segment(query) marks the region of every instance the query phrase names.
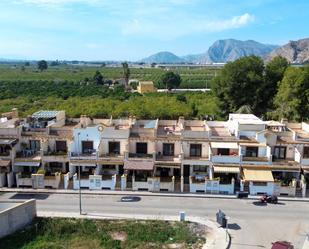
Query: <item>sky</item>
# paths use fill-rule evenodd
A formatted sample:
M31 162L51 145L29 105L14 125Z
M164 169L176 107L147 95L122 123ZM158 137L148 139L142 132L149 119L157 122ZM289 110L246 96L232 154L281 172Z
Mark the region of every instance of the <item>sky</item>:
M160 51L170 51L180 56L190 54L197 54L205 52L216 40L232 38L242 40L255 40L263 43L283 45L289 41L309 37L309 0L0 0L0 58L23 59L70 60L122 60L135 61Z

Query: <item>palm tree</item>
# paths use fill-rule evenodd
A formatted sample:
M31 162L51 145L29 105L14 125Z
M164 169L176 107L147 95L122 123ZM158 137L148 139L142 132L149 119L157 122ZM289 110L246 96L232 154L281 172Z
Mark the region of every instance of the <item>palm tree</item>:
M128 89L128 86L130 74L130 70L127 62L123 62L122 64L123 70L123 76L125 80L125 88Z

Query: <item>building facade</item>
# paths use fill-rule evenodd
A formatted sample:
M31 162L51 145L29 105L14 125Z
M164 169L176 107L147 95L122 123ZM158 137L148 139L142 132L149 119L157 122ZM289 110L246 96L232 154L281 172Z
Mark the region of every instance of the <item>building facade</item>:
M69 189L85 188L89 189L132 190L204 193L217 194L233 194L238 190L248 191L251 195L270 194L305 197L309 192L309 124L304 122L300 123L293 123L273 121L264 121L251 114L230 114L227 121L186 120L181 117L177 120L137 120L133 117L122 119L94 119L84 116L77 119L65 118L65 111L39 111L26 118L19 118L17 109L13 109L12 112L4 113L0 121L0 187L60 188Z

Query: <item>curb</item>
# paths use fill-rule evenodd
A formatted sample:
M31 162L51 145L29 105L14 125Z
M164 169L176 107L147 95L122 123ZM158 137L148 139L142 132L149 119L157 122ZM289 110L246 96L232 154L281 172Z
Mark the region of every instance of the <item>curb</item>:
M122 196L126 195L131 196L147 196L170 197L174 197L197 198L205 198L228 199L239 199L234 195L205 194L185 193L174 193L154 192L132 191L125 191L117 190L113 191L107 190L96 191L88 190L82 190L82 195L117 195ZM16 193L44 194L77 194L80 192L77 190L64 190L42 189L18 188L0 188L0 192L9 193L13 192ZM282 197L279 197L280 201L308 202L309 202L309 198ZM259 200L260 196L250 196L247 198L242 198L245 200Z

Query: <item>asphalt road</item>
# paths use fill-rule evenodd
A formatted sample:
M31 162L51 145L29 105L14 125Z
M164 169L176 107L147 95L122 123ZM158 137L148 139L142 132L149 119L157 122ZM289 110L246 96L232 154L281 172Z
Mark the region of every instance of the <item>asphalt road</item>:
M271 248L271 242L278 240L286 240L292 242L296 249L301 248L305 240L306 234L309 234L309 203L305 202L294 202L292 201L282 202L276 205L270 204L262 206L251 200L200 198L170 197L161 197L143 196L139 202L120 202L121 196L101 195L83 195L82 200L83 212L110 215L124 214L129 215L150 215L154 216L167 215L178 215L179 211L185 211L187 215L194 216L207 217L213 220L215 219L215 213L220 209L225 212L229 219L229 231L232 237L232 243L231 248L235 249L252 248ZM1 201L8 200L37 199L37 207L38 211L60 212L79 212L79 199L77 194L24 194L6 193L0 196Z

